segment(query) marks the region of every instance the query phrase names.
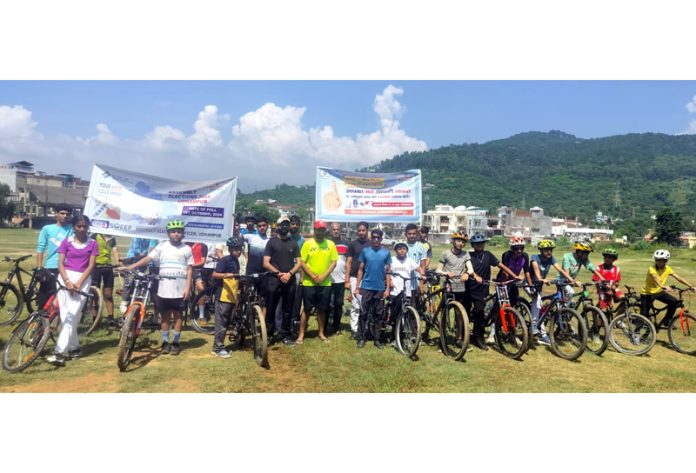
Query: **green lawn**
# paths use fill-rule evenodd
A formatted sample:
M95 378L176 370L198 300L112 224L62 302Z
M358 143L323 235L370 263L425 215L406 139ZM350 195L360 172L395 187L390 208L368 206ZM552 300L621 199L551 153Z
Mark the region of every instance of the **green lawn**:
M210 355L211 337L188 330L182 334L183 351L179 357L159 356L154 348L159 344L159 332L146 334L152 344L140 352L136 369L120 374L116 365L117 334L101 330L82 340L85 357L58 369L40 360L21 374L0 373L0 391L11 392L674 392L696 391L696 359L681 355L669 348L665 333L658 334L658 342L648 356L636 358L619 354L610 349L600 358L586 352L578 362L567 362L556 357L544 347L531 352L520 361L510 360L492 350L482 352L476 349L467 353L465 361L457 363L446 358L433 347L421 345L418 361L411 361L391 349L377 350L370 343L362 350L357 350L346 329L341 337L333 337L330 344L321 343L316 337L315 321L304 344L297 347L273 346L269 352L270 369L257 367L250 351L233 352L231 359L221 360ZM651 259L651 250L639 252L624 250L618 262L627 285L640 286ZM33 253L38 230L0 230L2 256ZM696 251L675 250L672 267L688 280L696 282ZM0 345L4 345L12 328L0 327ZM128 238L120 238L119 247L124 255L129 242ZM8 263L0 263L0 272L8 269ZM504 248L490 248L498 256ZM593 260L599 264L601 256L593 253ZM558 256L569 250L561 248L555 252ZM438 256L446 246L435 247ZM343 325L347 330L348 320L345 316Z

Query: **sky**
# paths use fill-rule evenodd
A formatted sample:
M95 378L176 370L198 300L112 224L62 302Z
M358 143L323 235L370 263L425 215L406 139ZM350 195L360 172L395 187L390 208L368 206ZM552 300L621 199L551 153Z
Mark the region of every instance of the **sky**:
M431 149L452 144L481 143L527 131L561 130L585 139L635 132L696 133L696 81L0 81L0 163L26 160L35 163L35 169L53 173L71 173L87 179L95 162L181 179L209 179L221 176L239 176L239 187L245 192L272 187L278 183L312 184L316 165L352 169L371 165L401 153Z

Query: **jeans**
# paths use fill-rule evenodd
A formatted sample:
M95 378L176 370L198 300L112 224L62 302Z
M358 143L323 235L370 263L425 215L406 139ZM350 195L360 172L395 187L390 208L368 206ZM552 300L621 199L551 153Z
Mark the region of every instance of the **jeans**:
M359 339L365 340L367 335L368 321L372 320L374 328L372 334L375 341L378 341L380 336L383 322L384 310L384 301L382 298L384 291L361 290L362 296L362 301L359 319Z
M215 322L215 330L213 347L213 351L218 352L224 349L224 341L227 329L230 323L235 305L231 303L216 301L215 308L216 313Z
M338 331L340 328L341 319L343 311L343 307L345 294L345 284L341 282L339 283L333 283L331 287L330 304L332 308L332 324L331 326L334 332ZM327 317L327 326L330 319L330 317Z

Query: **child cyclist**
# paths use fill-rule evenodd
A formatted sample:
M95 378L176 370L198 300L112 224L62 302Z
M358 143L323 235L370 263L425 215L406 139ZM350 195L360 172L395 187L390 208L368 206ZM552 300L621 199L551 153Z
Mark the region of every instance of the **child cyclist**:
M620 268L614 264L618 257L618 250L611 248L606 248L602 253L604 259L603 263L595 269L604 278L602 282L597 275L593 275L593 280L597 285L597 290L599 298L599 309L604 310L611 306L615 302L619 302L624 296L622 292L618 290L621 280Z
M539 343L549 346L550 341L543 327L539 325L539 313L541 308L542 288L543 284L550 284L551 280L547 278L549 272L552 267L567 280L568 284L574 284L575 280L566 272L556 260L553 255L553 250L555 247L555 242L551 240L545 239L539 242L537 246L541 254L533 255L530 259L532 280L535 287L535 292L532 297L531 311L532 315L532 336L539 336Z
M158 264L160 276L171 277L160 280L157 295L158 310L161 315L162 353L176 355L180 354L180 337L182 326L183 301L189 299L192 274L193 256L191 248L182 242L184 235L185 222L180 220L174 220L165 225L169 239L159 244L144 258L133 264L129 265L124 269L131 270L143 266L153 261ZM174 319L173 339L171 345L169 337L170 320Z
M234 307L237 301L236 279L228 279L240 273L240 265L238 259L242 252L245 242L242 237L231 237L226 242L229 254L218 261L211 278L215 281L226 280L221 284L217 285L216 292L216 304L215 331L213 347L211 354L221 358L229 358L230 354L225 349L224 344L224 340Z
M590 262L589 255L593 250L592 246L589 242L579 241L575 241L573 245L574 252L570 252L563 255L561 267L575 280L581 268L584 267L593 274L593 277L603 282L604 278L596 268L594 264ZM567 298L572 301L572 298L575 293L572 287L569 285L564 287L564 293Z
M664 318L661 322L660 326L668 327L678 306L679 300L670 294L672 288L666 284L669 276L686 285L692 292L695 288L674 272L671 267L667 265L670 255L669 251L663 249L659 249L653 255L654 261L654 265L649 268L646 277L644 285L641 291L641 314L647 317L654 299L667 304L668 308Z
M391 279L392 283L390 295L389 299L392 306L392 323L401 314L401 301L403 297L411 298L412 294L411 282L416 271L420 276L420 280L419 287L422 293L424 281L425 272L421 265L408 257L408 252L409 248L407 242L399 241L393 246L397 257L392 260L391 273L399 275Z

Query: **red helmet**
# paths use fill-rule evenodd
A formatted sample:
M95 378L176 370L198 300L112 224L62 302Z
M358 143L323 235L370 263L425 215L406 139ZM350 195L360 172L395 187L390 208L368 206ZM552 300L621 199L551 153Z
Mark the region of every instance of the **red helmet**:
M513 236L509 241L509 245L510 247L515 246L524 246L526 242L525 241L524 237L520 236Z

